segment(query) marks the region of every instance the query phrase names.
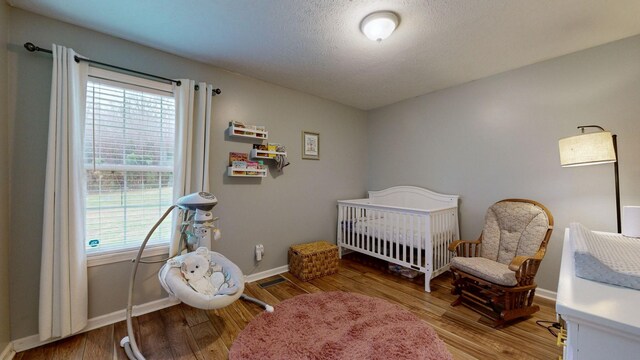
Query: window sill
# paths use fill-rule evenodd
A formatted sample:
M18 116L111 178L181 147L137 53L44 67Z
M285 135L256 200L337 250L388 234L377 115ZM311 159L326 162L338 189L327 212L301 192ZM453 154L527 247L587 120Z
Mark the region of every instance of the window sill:
M109 252L104 252L96 254L87 254L87 267L91 267L115 263L122 262L132 262L136 257L139 249L132 249L130 250L122 250L120 251L116 250ZM143 258L161 255L168 256L169 250L169 244L162 244L164 245L147 246L143 252L142 257Z

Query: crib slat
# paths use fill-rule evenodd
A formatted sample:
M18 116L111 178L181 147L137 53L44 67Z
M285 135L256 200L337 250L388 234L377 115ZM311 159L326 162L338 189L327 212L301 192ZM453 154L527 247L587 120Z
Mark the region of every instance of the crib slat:
M358 233L354 231L354 236L355 246L359 248L362 248L361 239L361 237ZM358 222L361 218L360 213L361 209L360 207L356 207L355 210L356 215L355 221Z
M361 233L360 233L358 237L359 237L359 241L362 243L362 247L366 250L368 250L368 246L366 244L366 235ZM365 211L366 210L362 207L360 207L359 210L359 220L362 220L366 218Z
M382 225L380 229L378 229L382 242L382 253L384 256L388 256L387 239L386 231L388 224L390 214L386 213L383 216L382 221Z
M447 217L447 232L446 249L447 259L446 257L447 266L450 262L451 258L451 254L448 250L449 245L453 240L452 218L452 214L450 212Z
M376 234L377 246L377 252L379 255L383 255L381 244L380 234L379 231L379 227L375 227L377 228ZM376 221L380 222L380 216L381 216L379 211L377 211L375 212L376 216Z
M353 218L353 213L354 209L353 206L350 206L349 209L349 215L350 227L348 239L348 244L352 246L353 246L353 236L354 228L356 225L356 224Z
M423 236L427 236L425 235L427 234L422 231L424 226L423 221L424 220L422 216L418 217L418 228L420 229L419 236L419 240L417 244L417 263L419 267L423 266L422 259L422 255L421 246L424 240L423 241Z
M341 256L341 246L340 248L341 242L341 230L342 218L341 211L342 205L338 203L338 213L337 230L336 235L337 233L337 238L338 252L340 258Z
M442 250L442 267L446 266L448 263L448 252L447 250L449 238L448 233L449 233L448 218L448 212L444 212L446 213L443 213L443 217L442 242L442 246L441 244Z
M345 231L345 235L344 240L343 240L346 245L350 245L349 242L349 238L351 230L351 229L354 225L351 221L350 216L350 212L351 206L347 206L345 209L344 214L345 218L345 222L347 225L347 227Z
M438 260L437 263L434 263L434 270L441 268L443 261L443 254L441 250L443 241L443 232L444 230L442 213L437 213L437 225L435 230L437 235L437 249L434 249L434 251L437 251L437 256Z
M438 244L438 246L441 242L442 232L441 234L442 226L442 218L438 212L434 218L433 220L431 232L435 238L433 241L434 241L434 249L433 247L434 257L435 257L436 250L435 245ZM438 261L434 260L434 268L439 262L439 258L436 260ZM439 252L438 251L438 255L439 257Z
M357 233L354 228L358 225L357 218L357 207L353 206L351 210L351 217L352 221L355 226L352 228L351 235L351 242L352 246L356 246L357 248Z
M390 235L391 239L389 240L393 241L391 245L391 254L390 256L395 259L398 255L398 213L394 212L393 215L393 220L391 223L391 228Z
M414 220L414 216L413 214L409 216L409 226L411 230L410 236L409 259L409 263L413 265L414 264L413 260L414 258L413 254L414 252L414 244L415 233Z
M352 228L352 235L351 233L352 242L353 246L359 247L357 245L357 238L358 233L355 229L355 227L359 225L358 220L358 208L359 207L355 206L352 209L352 220L355 226L353 227Z
M371 236L370 232L366 231L365 232L365 236L369 252L373 250L371 244ZM365 210L366 224L369 224L370 218L371 215L369 210Z
M446 258L447 258L447 243L448 235L447 237L448 229L447 223L448 213L447 214L446 212L442 214L441 221L442 225L441 232L441 244L440 242L441 259L440 268L445 267L448 262Z
M406 263L407 261L407 239L408 235L407 228L407 214L403 214L402 218L403 220L403 236L402 257L402 261Z
M393 214L391 213L385 213L384 216L384 224L385 222L383 229L381 229L384 242L383 246L384 250L384 255L387 256L391 256L391 249L392 245L389 241L389 233L391 230L392 218Z

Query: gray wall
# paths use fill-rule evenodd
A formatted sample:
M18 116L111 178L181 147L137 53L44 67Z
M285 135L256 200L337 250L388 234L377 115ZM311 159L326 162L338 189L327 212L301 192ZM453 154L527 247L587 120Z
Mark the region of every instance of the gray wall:
M640 36L636 36L405 101L369 112L368 120L369 164L368 189L379 189L402 184L422 186L441 192L461 195L460 214L462 238L476 239L481 231L485 210L495 201L512 196L535 199L546 205L555 217L555 228L547 254L538 273L537 282L541 288L556 291L564 228L575 220L592 229L616 232L613 164L576 168L560 168L557 139L577 134L576 125L598 124L618 134L622 205L640 205L640 168L637 163L640 153Z
M4 2L0 2L0 353L5 349L10 340L9 303L9 203L9 169L10 171L8 151L9 151L7 97L8 82L7 79L7 45L8 15L9 8Z
M13 220L11 238L20 240L12 250L10 262L14 274L11 282L12 338L17 339L37 333L39 268L45 161L51 61L50 55L28 53L21 47L27 40L47 49L53 42L74 48L77 52L97 60L174 78L184 77L212 83L223 90L223 94L214 98L213 126L211 148L211 188L220 201L213 213L221 217L222 240L212 246L240 266L246 275L286 265L288 245L319 239L335 240L336 199L365 196L366 186L366 112L213 67L16 9L11 9L9 74L13 88L8 98L16 113L10 120L13 124L12 193L21 195L12 197ZM260 180L230 178L225 175L229 151L249 151L252 142L232 141L224 136L230 119L267 126L270 141L287 145L291 164L281 175L274 168L268 177ZM89 300L90 318L125 308L130 262L89 268ZM139 275L143 282L136 292L136 303L147 302L164 296L156 280L156 267L149 267ZM321 161L301 160L301 130L319 132L321 141ZM266 256L259 264L254 263L253 246L259 243L265 244Z

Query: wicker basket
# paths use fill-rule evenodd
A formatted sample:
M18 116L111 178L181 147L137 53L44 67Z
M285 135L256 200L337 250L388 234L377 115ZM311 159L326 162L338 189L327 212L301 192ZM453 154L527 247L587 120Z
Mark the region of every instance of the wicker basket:
M319 277L336 273L339 265L338 250L337 246L324 241L319 241L311 243L295 245L291 246L289 250L289 271L301 280L306 281Z

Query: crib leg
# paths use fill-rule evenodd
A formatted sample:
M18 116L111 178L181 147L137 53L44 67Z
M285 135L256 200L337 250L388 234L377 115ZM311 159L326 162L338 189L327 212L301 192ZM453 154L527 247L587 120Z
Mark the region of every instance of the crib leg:
M240 298L247 301L252 302L262 307L268 312L273 312L274 308L266 303L258 299L242 294Z
M431 292L430 285L431 273L425 273L425 292Z

